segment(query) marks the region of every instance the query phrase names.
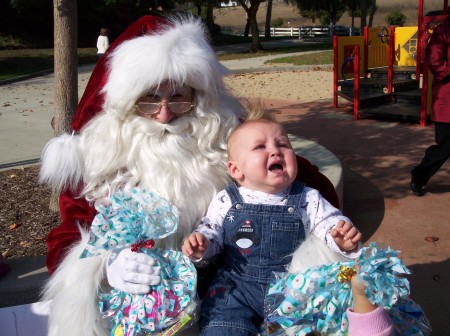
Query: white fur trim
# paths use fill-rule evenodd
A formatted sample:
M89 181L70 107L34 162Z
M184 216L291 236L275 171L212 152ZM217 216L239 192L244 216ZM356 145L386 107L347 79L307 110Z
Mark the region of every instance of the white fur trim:
M109 335L109 331L102 323L97 304L97 291L104 276L105 263L107 258L106 254L101 256L80 259L81 254L88 242L89 233L82 230L82 240L77 244L73 246L68 254L44 287L43 300L52 300L51 305L51 310L49 318L49 336L61 336L59 335L72 336L87 335L92 336Z
M44 148L41 158L41 167L39 175L39 182L47 184L51 187L60 190L62 190L66 188L75 189L82 180L83 170L83 161L79 149L79 136L75 135L63 134L64 135L51 139Z
M105 96L105 102L104 109L118 118L124 119L139 97L146 93L150 89L158 86L165 81L169 80L181 85L187 85L199 91L217 92L223 90L223 76L229 72L217 59L206 37L206 31L201 21L191 16L173 18L171 23L155 34L139 37L123 42L112 54L109 61L109 67L110 71L107 82L103 89Z
M288 273L302 273L306 271L309 267L332 263L338 261L347 261L350 260L341 255L331 250L324 242L314 235L310 234L305 240L297 249L294 253L292 259L291 264L287 266Z

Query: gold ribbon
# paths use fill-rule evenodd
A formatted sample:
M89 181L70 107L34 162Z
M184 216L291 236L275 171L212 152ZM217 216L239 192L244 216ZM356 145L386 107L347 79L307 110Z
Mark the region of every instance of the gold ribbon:
M339 273L337 276L339 282L341 283L350 282L352 277L356 274L356 270L352 267L346 266L340 266L339 269L340 272Z

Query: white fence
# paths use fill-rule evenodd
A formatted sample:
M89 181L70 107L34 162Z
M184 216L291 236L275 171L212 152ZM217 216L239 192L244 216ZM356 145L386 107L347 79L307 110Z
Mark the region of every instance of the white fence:
M299 28L292 28L294 27L288 28L272 27L271 26L270 31L271 36L299 36Z
M305 26L296 28L292 27L288 28L272 27L270 28L270 32L271 36L293 36L301 38L316 37L320 37L325 38L330 37L330 28L327 26ZM260 29L260 36L264 36L265 34L263 29ZM342 34L337 34L340 35Z

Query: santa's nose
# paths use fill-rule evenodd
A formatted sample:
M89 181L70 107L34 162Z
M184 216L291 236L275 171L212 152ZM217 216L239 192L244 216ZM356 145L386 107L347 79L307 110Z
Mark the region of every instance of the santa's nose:
M169 123L175 119L176 119L176 115L171 111L167 103L167 101L162 101L161 103L161 107L159 112L155 117L156 120L160 122L165 124Z

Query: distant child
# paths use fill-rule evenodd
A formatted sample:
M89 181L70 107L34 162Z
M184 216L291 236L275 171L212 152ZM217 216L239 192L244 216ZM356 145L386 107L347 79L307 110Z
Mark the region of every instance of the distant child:
M311 234L317 237L336 253L350 259L354 259L359 255L361 244L361 234L353 225L349 219L322 197L318 191L295 181L297 170L296 157L286 132L281 125L257 107L249 113L249 117L230 135L228 142L228 170L235 183L231 183L226 189L219 192L211 203L201 225L183 241L182 251L195 262L206 261L221 252L224 262L203 301L200 325L201 335L255 335L261 331L260 327L264 319L264 297L273 272L284 272L298 246Z
M98 59L100 59L109 47L109 40L108 36L109 32L109 29L105 27L102 27L100 31L100 33L97 40L97 55Z

